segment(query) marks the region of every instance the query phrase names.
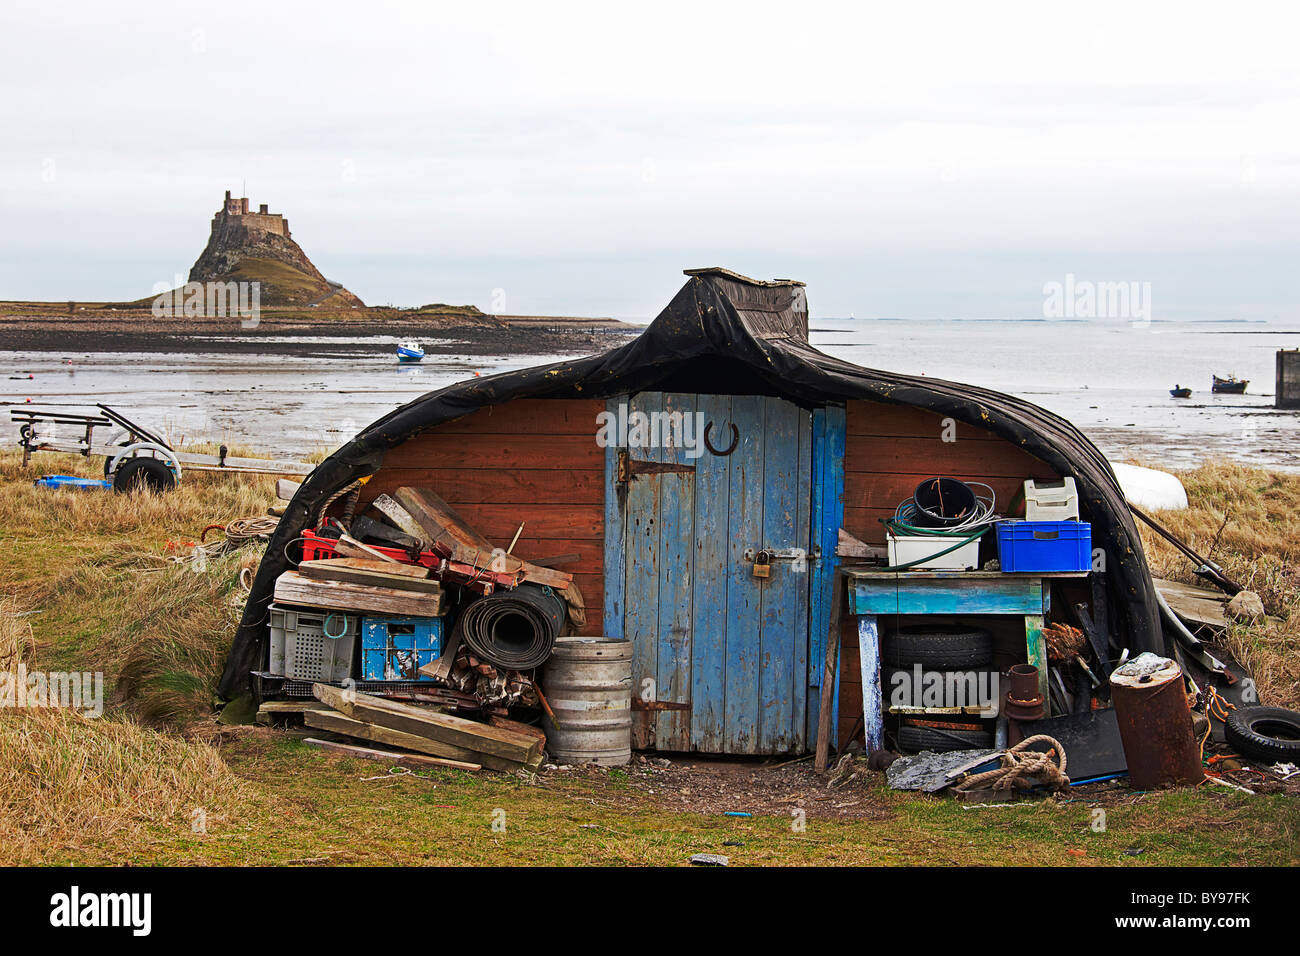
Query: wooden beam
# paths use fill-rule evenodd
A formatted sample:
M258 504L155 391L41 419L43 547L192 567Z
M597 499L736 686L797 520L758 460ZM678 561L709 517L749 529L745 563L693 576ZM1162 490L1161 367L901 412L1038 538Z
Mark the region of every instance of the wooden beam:
M406 733L346 716L331 710L305 712L304 720L310 727L387 746L394 746L442 758L480 764L494 770L510 773L521 767L518 762L490 755L480 754L474 751L418 735Z
M825 773L828 765L832 725L835 718L833 711L834 686L838 663L841 623L845 584L838 569L834 572L832 586L833 592L824 666L821 688L816 746L815 771L820 774Z
M325 710L329 707L318 700L274 700L272 701L264 701L259 708L259 713L265 713L286 714L301 713L311 710Z
M1227 599L1222 592L1164 579L1153 578L1154 586L1179 618L1194 625L1204 625L1224 630L1229 623L1224 610Z
M309 746L358 758L391 763L401 766L428 766L477 771L482 769L481 765L471 762L452 760L419 754L405 754L389 752L308 737L302 741Z
M329 709L322 703L315 700L279 700L275 701L263 701L254 717L255 723L264 726L270 726L275 716L302 714L310 710L318 710Z
M380 562L394 565L401 564L398 560L356 540L349 535L343 534L335 543L335 553L342 556L376 560Z
M421 565L393 564L358 558L335 558L302 562L297 569L300 575L316 580L329 580L398 590L435 594L441 593L441 586L438 581L428 578L428 568Z
M432 543L423 528L405 508L393 498L386 494L380 494L370 504L402 532L416 539L421 542L421 550L429 550Z
M313 579L292 571L286 571L277 578L274 590L274 599L277 603L356 612L370 612L395 616L413 616L438 617L444 612L441 593L421 593L384 587L376 587L339 581Z
M540 762L541 746L535 739L507 730L414 706L320 684L313 684L314 696L342 714L353 719L452 745L484 756L501 758L518 766Z
M276 485L276 495L278 499L290 502L301 486L302 483L282 478L277 480Z

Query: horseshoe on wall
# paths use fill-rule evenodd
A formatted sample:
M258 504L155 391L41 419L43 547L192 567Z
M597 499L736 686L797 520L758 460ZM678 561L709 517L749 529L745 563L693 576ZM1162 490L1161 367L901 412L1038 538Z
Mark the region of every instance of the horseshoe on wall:
M728 447L724 450L720 450L714 447L710 438L710 433L714 423L710 421L705 428L703 436L704 444L709 451L716 456L721 457L725 457L731 455L738 445L739 439L739 431L734 422L729 424L731 435L731 441Z

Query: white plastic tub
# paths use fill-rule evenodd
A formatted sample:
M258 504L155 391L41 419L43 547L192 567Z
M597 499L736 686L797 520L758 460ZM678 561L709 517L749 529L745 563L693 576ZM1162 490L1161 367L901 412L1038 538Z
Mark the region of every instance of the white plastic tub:
M978 568L979 556L979 538L968 542L955 550L936 558L928 557L955 544L961 538L942 536L919 535L913 536L901 536L887 533L888 560L890 567L921 560L909 570L971 570Z

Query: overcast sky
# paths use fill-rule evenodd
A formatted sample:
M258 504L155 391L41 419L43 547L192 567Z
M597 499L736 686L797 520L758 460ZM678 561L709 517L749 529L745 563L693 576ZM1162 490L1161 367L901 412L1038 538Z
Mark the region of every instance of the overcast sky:
M0 19L0 299L135 299L193 265L226 188L287 215L294 236L321 270L372 304L471 303L499 312L652 316L682 283L681 268L718 264L755 276L805 279L815 316L1040 317L1044 283L1065 278L1150 281L1155 318L1300 318L1300 94L1297 20L1286 5L1176 3L1161 11L1127 3L1047 4L740 4L728 11L703 2L638 4L246 3L69 4L5 0Z

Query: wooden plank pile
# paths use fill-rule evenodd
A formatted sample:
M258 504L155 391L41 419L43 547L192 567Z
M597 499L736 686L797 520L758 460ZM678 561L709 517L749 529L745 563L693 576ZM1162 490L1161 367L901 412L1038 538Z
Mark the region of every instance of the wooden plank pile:
M516 726L479 723L426 707L398 702L324 684L314 684L312 693L324 708L303 708L302 716L306 726L362 741L411 751L468 769L470 765L511 773L521 769L534 771L540 766L545 738L539 730L524 732Z
M277 605L359 615L368 618L435 618L460 607L458 587L483 597L527 583L551 588L565 599L571 624L585 625L584 602L571 574L525 561L488 541L434 491L401 486L391 494L379 494L355 520L326 519L318 536L333 528L335 556L305 561L278 576L273 595ZM541 730L509 720L510 706L536 704L530 673L502 670L475 658L459 645L457 629L444 625L438 659L424 662L418 672L428 683L405 682L367 694L325 683L312 683L313 701L266 701L257 719L265 724L290 719L322 733L311 745L376 760L510 772L539 767L546 738Z
M360 559L345 558L303 562L297 571L286 571L277 578L274 590L274 600L279 604L333 610L400 616L438 617L444 610L440 583L424 578L398 574L357 573L354 569L337 566L338 561L360 563ZM340 573L347 577L343 580L338 577Z
M431 490L400 486L393 497L381 494L372 505L398 527L408 533L418 530L420 539L428 543L429 548L445 556L446 562L440 570L444 580L466 582L489 578L500 587L513 588L526 581L564 591L572 585L572 574L531 564L495 547L471 526L446 502Z

